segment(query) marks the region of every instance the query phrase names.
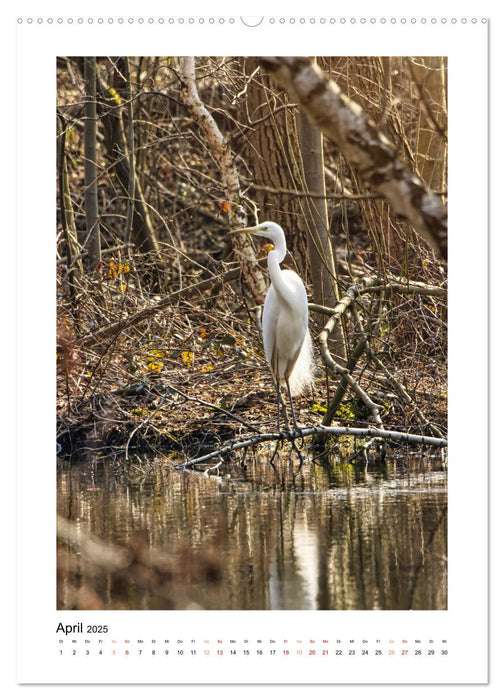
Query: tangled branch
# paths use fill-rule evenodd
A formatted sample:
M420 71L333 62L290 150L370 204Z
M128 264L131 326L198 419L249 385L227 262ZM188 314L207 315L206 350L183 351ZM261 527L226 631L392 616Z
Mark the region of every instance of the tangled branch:
M418 176L409 171L399 159L396 149L379 130L359 105L346 96L334 82L326 77L318 66L305 57L264 57L260 62L288 92L326 136L334 141L344 156L378 194L384 195L397 215L404 216L418 232L444 259L447 255L447 225L446 208L438 197L431 192Z

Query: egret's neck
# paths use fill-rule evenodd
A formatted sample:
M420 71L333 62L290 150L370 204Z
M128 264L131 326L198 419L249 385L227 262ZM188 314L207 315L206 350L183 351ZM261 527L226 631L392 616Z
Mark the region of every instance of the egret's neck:
M279 251L278 247L268 253L268 269L271 282L278 296L289 306L291 302L291 294L289 289L286 284L285 280L282 276L282 271L280 264L285 257L286 253L285 242Z
M272 222L267 222L262 225L261 234L270 239L275 247L268 253L268 269L271 282L277 293L287 303L289 303L290 291L287 287L285 279L282 279L282 271L280 265L286 256L287 250L285 235L281 227Z
M270 236L274 244L274 250L270 252L268 258L268 262L274 255L274 260L279 264L283 261L286 256L287 252L286 241L283 232L279 232L276 236Z
M275 274L281 271L280 264L284 259L286 255L286 250L281 251L276 248L269 252L267 261L269 273L272 280L274 279Z

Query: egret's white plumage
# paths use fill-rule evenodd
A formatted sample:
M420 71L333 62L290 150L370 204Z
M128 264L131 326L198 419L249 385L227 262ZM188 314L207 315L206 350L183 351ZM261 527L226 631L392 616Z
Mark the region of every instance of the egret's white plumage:
M306 290L299 276L291 270L281 270L275 258L276 249L268 254L268 267L276 266L279 270L280 286L278 280L272 281L265 299L262 320L263 341L266 357L270 366L274 379L283 385L288 378L292 396L298 396L312 380L312 348L311 339L308 329L308 311Z
M268 238L275 247L268 253L268 267L271 283L264 302L262 324L264 349L276 385L286 385L291 395L298 396L313 380L313 354L311 337L308 328L308 306L306 290L301 278L294 271L281 269L280 265L287 253L285 237L282 227L272 222L265 222L253 227L239 230L239 232L254 234Z

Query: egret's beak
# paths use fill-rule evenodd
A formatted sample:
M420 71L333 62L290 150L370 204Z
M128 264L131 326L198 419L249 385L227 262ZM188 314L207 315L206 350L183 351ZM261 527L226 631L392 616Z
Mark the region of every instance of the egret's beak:
M256 227L251 227L239 229L237 229L230 231L230 234L253 234L257 232L258 226L254 226Z

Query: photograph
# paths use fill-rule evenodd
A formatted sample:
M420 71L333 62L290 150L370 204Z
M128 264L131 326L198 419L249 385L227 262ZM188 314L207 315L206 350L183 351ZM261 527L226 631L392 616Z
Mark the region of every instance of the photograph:
M56 56L56 131L44 136L55 141L56 169L48 162L49 178L56 178L56 466L57 548L54 597L57 611L318 611L448 611L448 92L448 56Z

